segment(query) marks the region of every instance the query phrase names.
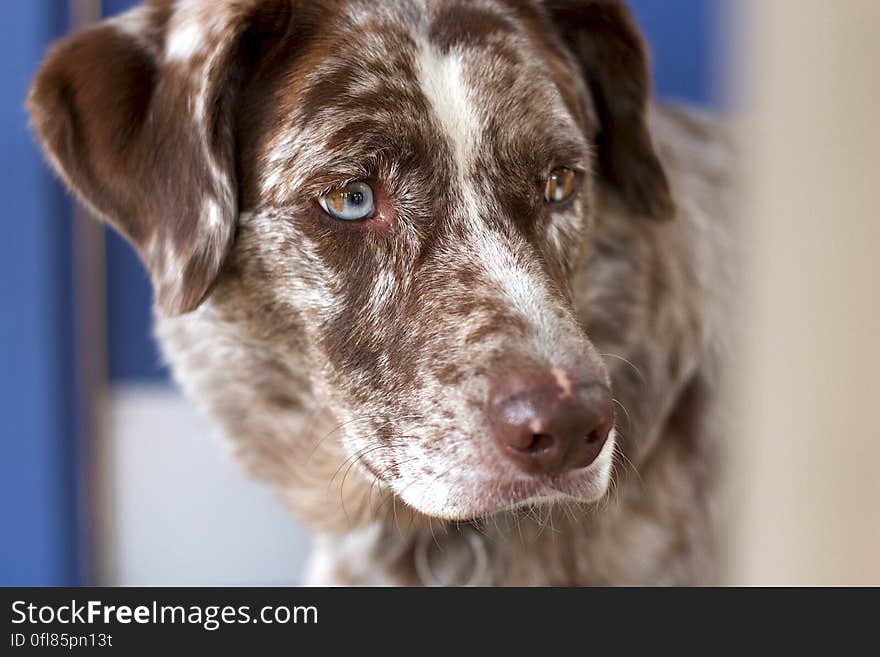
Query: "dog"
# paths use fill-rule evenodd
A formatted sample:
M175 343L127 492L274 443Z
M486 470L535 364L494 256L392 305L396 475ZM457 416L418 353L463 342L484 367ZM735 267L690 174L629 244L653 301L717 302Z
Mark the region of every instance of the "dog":
M50 52L28 95L32 126L55 170L86 205L131 241L151 274L156 299L156 333L180 385L227 435L248 472L275 485L286 503L315 533L306 583L319 585L675 585L716 583L718 577L717 484L724 423L719 391L731 348L735 267L731 179L733 145L722 120L679 107L661 107L652 102L647 51L627 7L616 0L154 0L65 39Z

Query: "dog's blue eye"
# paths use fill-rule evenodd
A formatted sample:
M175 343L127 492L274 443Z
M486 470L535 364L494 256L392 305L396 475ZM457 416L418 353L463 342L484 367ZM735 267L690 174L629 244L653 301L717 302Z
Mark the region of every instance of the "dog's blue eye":
M354 182L325 194L319 201L321 206L327 214L337 219L345 221L357 221L369 218L374 214L375 208L373 192L368 184L361 182Z

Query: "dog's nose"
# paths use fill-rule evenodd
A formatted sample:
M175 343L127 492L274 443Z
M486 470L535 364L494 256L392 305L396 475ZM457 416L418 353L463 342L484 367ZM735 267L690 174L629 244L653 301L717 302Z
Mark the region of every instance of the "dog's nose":
M575 378L562 369L520 368L503 374L492 388L489 399L489 413L493 436L504 454L525 471L534 474L556 474L590 465L598 456L606 442L614 421L613 402L608 388L593 377Z

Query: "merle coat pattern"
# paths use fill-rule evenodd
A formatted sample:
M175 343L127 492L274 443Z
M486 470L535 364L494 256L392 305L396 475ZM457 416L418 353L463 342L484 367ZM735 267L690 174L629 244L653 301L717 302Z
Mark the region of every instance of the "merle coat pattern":
M644 45L625 6L613 0L388 0L154 0L65 40L53 49L34 83L29 101L33 124L53 166L84 202L131 241L149 270L156 294L156 332L181 386L223 430L249 472L276 485L287 504L317 535L309 583L558 585L712 583L717 575L713 506L719 433L718 374L730 349L729 145L718 122L690 111L653 106ZM596 461L587 468L541 478L514 472L487 437L486 397L498 374L517 362L591 371L615 396L615 425ZM352 181L367 181L375 195L375 213L367 221L342 222L326 214L318 200ZM575 172L577 190L565 203L548 205L543 197L546 178L560 166Z

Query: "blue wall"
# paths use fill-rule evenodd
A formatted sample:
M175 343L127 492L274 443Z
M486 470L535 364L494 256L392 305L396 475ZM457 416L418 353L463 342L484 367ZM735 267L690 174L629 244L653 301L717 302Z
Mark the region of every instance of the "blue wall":
M0 403L0 584L56 585L81 583L87 556L79 548L84 529L79 521L77 490L77 448L74 376L70 243L70 204L44 165L27 130L23 104L27 86L48 43L63 32L67 21L62 0L18 0L5 3L0 35L0 198L4 199L5 238L0 243ZM715 98L712 46L718 42L713 20L721 0L632 0L631 5L653 49L657 95L711 105ZM128 245L111 233L107 239L108 325L110 377L113 382L167 379L150 336L150 289L147 275ZM131 0L104 0L106 14L114 14L134 4Z
M717 87L720 40L719 12L724 0L630 0L629 4L650 46L654 67L655 89L659 97L686 101L707 106L716 104L721 90Z
M78 544L76 458L71 308L70 205L43 164L28 132L23 104L28 85L47 44L63 32L67 19L63 3L53 0L4 3L0 35L0 198L4 198L3 216L4 235L0 245L0 411L0 584L58 585L78 582Z

